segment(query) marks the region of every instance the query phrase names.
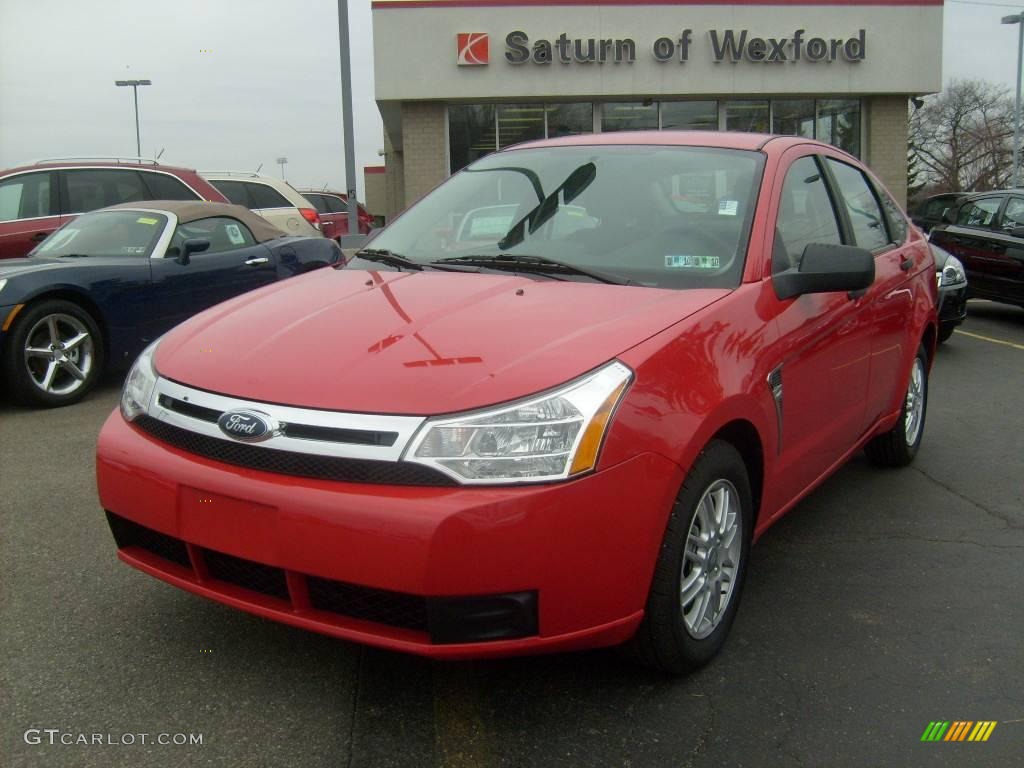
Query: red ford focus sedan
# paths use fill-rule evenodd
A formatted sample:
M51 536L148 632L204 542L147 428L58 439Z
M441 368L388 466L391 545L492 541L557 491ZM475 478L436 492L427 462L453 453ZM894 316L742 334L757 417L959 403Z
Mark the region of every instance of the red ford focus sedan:
M520 145L489 155L449 179L380 233L343 269L324 270L246 294L196 316L158 340L138 358L97 443L99 495L123 561L172 585L264 617L357 642L439 658L489 657L623 644L643 663L676 673L704 664L722 647L737 610L752 541L862 447L877 465L910 463L922 441L929 371L936 334L934 263L928 246L879 182L857 160L833 147L807 140L746 134L658 132L579 136Z

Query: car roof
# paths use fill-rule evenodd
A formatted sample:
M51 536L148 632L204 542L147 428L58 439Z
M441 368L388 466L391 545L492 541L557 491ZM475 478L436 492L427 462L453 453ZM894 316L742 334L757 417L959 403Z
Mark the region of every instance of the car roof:
M140 163L136 161L96 160L68 160L52 159L0 170L0 177L23 172L37 170L45 170L57 168L114 168L138 170L145 170L169 173L197 173L194 169L157 163L150 161L144 161Z
M286 233L274 226L270 222L242 206L218 202L196 201L165 200L124 203L101 209L101 211L120 210L150 210L165 211L174 214L180 223L188 223L202 219L221 216L237 219L249 229L257 242L265 242L286 236Z
M765 151L769 144L774 151L782 151L792 146L808 144L843 152L832 145L801 137L733 131L648 130L582 134L527 142L510 146L498 152L527 148L567 146L605 146L628 145L710 147L754 151Z

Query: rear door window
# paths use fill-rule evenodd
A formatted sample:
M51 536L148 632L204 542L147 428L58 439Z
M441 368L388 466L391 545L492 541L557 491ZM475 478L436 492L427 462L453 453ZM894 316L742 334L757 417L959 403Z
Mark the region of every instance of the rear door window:
M251 207L257 209L280 208L289 208L294 207L285 197L268 185L254 182L242 182L247 188L248 193L252 203Z
M175 177L163 173L147 172L142 172L143 180L150 192L150 199L159 200L198 200L202 198Z
M58 215L52 193L52 174L48 172L36 172L17 175L0 182L0 222Z
M327 202L328 198L325 196L315 194L305 193L303 196L312 203L319 214L327 214L329 211Z
M1008 233L1018 227L1024 227L1024 198L1011 197L1008 201L1001 220L1001 228Z
M255 207L249 197L247 185L237 181L230 181L218 180L209 182L228 199L231 203L248 208Z
M342 200L342 199L332 195L325 195L324 198L327 204L328 212L331 213L341 213L343 214L348 212L348 208L346 202Z
M76 214L122 203L140 201L151 199L150 193L144 184L138 171L127 169L70 169L61 171L65 180L67 197L64 212L68 214Z
M844 163L828 158L827 163L837 183L839 195L846 209L851 224L856 245L867 250L877 251L889 245L890 239L883 214L875 195L861 171Z
M1004 199L1000 196L993 196L972 201L962 205L957 213L956 224L963 226L985 228L990 228Z

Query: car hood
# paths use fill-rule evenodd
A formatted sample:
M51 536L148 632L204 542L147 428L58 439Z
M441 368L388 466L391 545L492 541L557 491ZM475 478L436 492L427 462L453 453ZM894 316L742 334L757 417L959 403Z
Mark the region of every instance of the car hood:
M76 260L71 259L63 260L54 258L25 257L21 258L4 259L0 260L0 279L6 279L25 274L50 269L59 269L63 267L72 266Z
M190 386L247 399L306 407L359 412L425 415L456 412L518 398L558 385L594 368L729 293L726 289L679 291L550 280L536 281L518 276L429 272L395 272L324 269L234 299L196 316L167 335L156 352L155 363L161 375Z

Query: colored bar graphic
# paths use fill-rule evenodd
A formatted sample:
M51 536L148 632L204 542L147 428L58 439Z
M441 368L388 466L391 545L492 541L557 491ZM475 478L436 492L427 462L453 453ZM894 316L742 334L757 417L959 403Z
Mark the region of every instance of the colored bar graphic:
M921 737L921 742L936 742L940 741L955 742L969 741L974 742L988 741L998 721L931 721L925 729Z

